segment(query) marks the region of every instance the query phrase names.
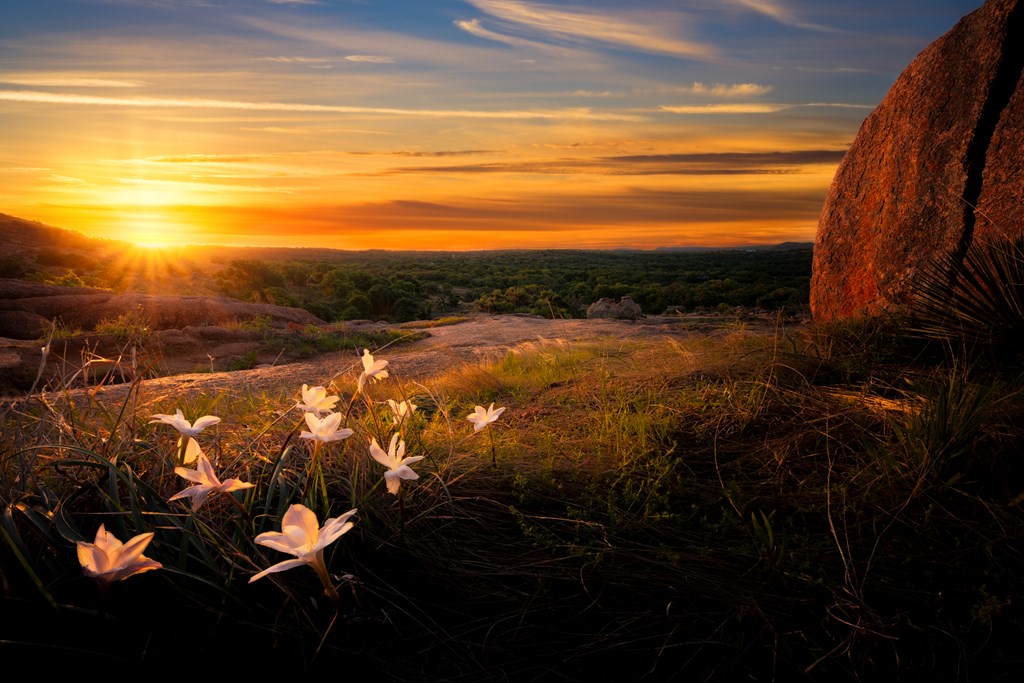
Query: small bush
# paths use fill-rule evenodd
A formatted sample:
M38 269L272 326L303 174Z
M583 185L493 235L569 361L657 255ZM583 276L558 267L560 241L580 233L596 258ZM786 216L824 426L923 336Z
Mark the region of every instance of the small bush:
M95 332L106 335L110 335L121 341L134 341L139 342L148 337L151 331L149 319L140 306L135 309L123 313L113 320L105 319L96 324Z

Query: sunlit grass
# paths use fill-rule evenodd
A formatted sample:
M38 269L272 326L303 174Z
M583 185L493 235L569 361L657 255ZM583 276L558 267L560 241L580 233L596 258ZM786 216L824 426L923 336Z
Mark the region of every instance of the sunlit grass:
M525 343L499 358L416 383L401 381L401 355L391 358L389 377L357 383L358 363L317 394L308 388L328 378L301 377L282 391L150 396L139 383L115 404L82 390L51 391L9 404L4 413L0 470L6 610L55 609L60 625L47 631L28 626L17 642L44 648L72 643L88 656L171 661L191 644L271 658L301 669L344 665L412 679L580 677L615 671L633 678L718 680L813 677L855 681L901 665L941 679L954 663L983 673L996 660L1012 668L1012 648L1024 631L1018 606L1023 472L1013 457L1022 441L1022 396L1013 381L970 374L962 364L915 367L890 344L882 361L869 342L879 332L853 327L841 332L759 336L737 331L682 340ZM304 565L247 584L252 575L288 557L254 542L258 534L280 531L284 513L298 502L311 508L320 524L356 508L355 527L324 549L328 579ZM219 475L254 483L251 489L212 496L199 511L170 498L189 484L173 472L178 432L149 416L179 409L189 421L207 414L222 418L196 436ZM92 539L100 522L121 540L152 530L147 554L164 568L114 583L104 598L81 572L73 544ZM337 394L331 406L352 436L320 443L299 436L310 426L296 407L305 381L309 401ZM417 475L389 494L382 467L369 453L371 438L385 451L397 430ZM507 409L478 432L466 416L493 403ZM86 613L107 638L72 641ZM386 399L418 406L399 425ZM136 624L134 634L104 615ZM380 373L372 358L363 373Z

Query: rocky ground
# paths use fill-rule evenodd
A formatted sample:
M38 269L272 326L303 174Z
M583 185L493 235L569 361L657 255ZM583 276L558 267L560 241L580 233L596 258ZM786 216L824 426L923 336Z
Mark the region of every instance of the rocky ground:
M695 335L766 334L775 328L769 318L752 318L740 321L730 315L702 318L691 316L649 316L636 321L613 320L551 319L530 316L474 314L455 324L427 328L366 322L362 325L377 330L386 327L409 336L372 351L390 361L392 371L405 380L421 381L456 368L500 356L512 348L533 343L546 344L615 339L625 341L670 337L683 338ZM135 353L148 359L164 376L146 378L143 391L157 395L178 395L191 392L247 391L258 392L295 391L302 383L324 384L347 375L354 382L361 369L357 348L320 354L312 358L295 359L283 354L277 355L255 336L245 331L212 326L207 328L163 331L153 339L162 339L159 353L148 351L142 346ZM7 369L0 368L0 381L6 380L5 393L11 396L24 395L24 383L35 377L40 357L39 342L0 339L0 366L6 357ZM74 388L95 387L96 370L90 378L73 354L60 354L56 344L40 387L61 377ZM131 364L130 349L122 348L119 361L100 391L114 399L127 390ZM260 347L261 364L249 370L219 371L226 359L249 353ZM167 339L188 339L177 344L167 344ZM16 373L20 382L12 382Z

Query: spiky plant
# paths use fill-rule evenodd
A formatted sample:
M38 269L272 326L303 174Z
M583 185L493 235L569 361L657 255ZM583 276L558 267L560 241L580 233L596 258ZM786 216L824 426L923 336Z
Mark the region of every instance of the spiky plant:
M1014 351L1019 350L1024 339L1024 237L980 245L976 240L961 257L954 251L937 258L923 272L912 293L911 306L916 321L915 330L926 337L947 341L961 340L969 344Z

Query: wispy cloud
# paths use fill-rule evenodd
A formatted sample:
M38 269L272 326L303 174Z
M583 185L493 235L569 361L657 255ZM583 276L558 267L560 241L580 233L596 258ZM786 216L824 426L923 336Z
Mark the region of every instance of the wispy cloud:
M390 64L395 63L396 60L390 57L377 55L357 55L348 55L344 57L345 61L385 64Z
M660 105L659 110L672 113L687 114L769 114L791 109L809 107L874 110L874 105L854 103L830 102L811 102L807 103L786 104L778 103L744 103L722 104L682 105Z
M390 153L395 156L418 157L425 157L429 158L436 157L455 157L472 156L488 154L494 154L495 150L473 149L467 150L447 150L425 151L395 151Z
M736 103L734 104L675 105L663 105L658 108L666 112L685 114L758 114L775 113L789 108L793 105L752 103Z
M244 16L237 19L245 25L265 33L292 41L304 46L318 46L311 49L325 49L331 51L324 54L336 54L340 47L348 56L379 56L383 45L388 51L386 57L397 63L416 64L421 68L431 65L441 65L446 68L463 68L467 64L484 64L490 57L490 50L421 37L412 33L368 28L364 27L357 29L351 25L328 19L315 22L301 18L295 18L285 21L258 16Z
M642 116L609 112L594 112L588 109L534 110L478 110L414 109L274 102L255 102L198 98L170 98L148 97L125 98L33 91L20 91L0 90L0 100L65 105L88 105L151 108L231 109L235 110L318 113L387 115L395 116L429 118L512 119L635 121L645 120Z
M0 82L18 85L45 87L75 87L98 88L134 88L139 87L143 84L137 80L116 79L91 75L83 75L71 73L5 74L0 72Z
M833 33L839 32L838 30L828 26L806 21L797 16L794 12L777 0L730 0L732 3L766 16L782 24L798 28Z
M795 68L797 71L815 73L871 73L870 69L855 67L813 67L799 66Z
M557 48L550 45L527 39L503 34L484 28L480 23L480 19L474 19L470 20L455 20L453 23L456 27L470 34L480 38L506 44L513 47L534 49L544 51L549 51Z
M265 61L283 63L308 64L320 64L327 63L328 59L296 56L276 56L274 57L263 57L258 59L261 61Z
M701 82L696 82L689 88L689 92L697 94L709 94L715 96L729 97L738 96L751 96L764 94L772 91L772 86L752 83L727 84L717 83L711 86L707 86Z
M502 22L511 29L578 43L596 43L643 52L664 54L693 59L713 59L718 53L713 45L683 39L670 35L665 29L667 14L647 14L614 15L581 8L565 8L516 0L467 0L476 8ZM683 16L674 12L671 17L677 21ZM508 42L507 36L501 36L502 42Z
M753 175L801 173L804 166L823 164L837 164L846 152L842 150L806 150L785 152L762 152L702 153L606 156L595 158L568 158L534 161L521 161L441 166L420 166L389 169L379 175L430 174L491 174L506 173L529 174L625 176L680 175Z
M798 105L792 105L795 107L819 107L834 108L857 109L871 110L875 108L875 105L871 105L852 103L824 102L814 102Z
M159 163L186 164L195 163L242 163L256 161L261 157L253 155L231 155L209 154L191 154L189 155L172 155L154 156L132 161Z

